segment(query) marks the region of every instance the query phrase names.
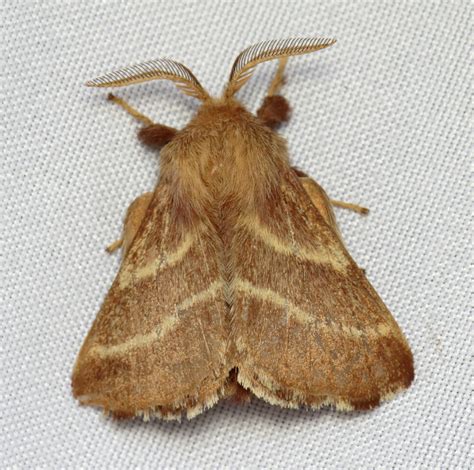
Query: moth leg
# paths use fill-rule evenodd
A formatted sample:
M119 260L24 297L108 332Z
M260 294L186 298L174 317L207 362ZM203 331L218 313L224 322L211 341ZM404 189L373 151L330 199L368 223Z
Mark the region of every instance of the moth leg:
M295 169L301 181L313 204L318 210L328 225L334 229L340 240L344 244L332 207L335 206L347 208L363 214L367 214L369 209L354 204L331 200L327 195L323 188L311 178L307 176L299 170ZM364 274L365 274L365 269L360 268Z
M147 209L151 201L153 194L152 192L146 192L134 200L130 205L127 211L125 218L122 238L114 242L105 249L110 253L122 247L124 256L126 254L145 215Z
M127 103L126 101L118 97L111 93L108 93L107 99L118 105L123 108L126 112L139 121L143 123L147 126L153 125L154 124L152 120L138 111Z
M343 208L350 210L351 210L360 214L364 214L364 215L369 213L369 209L365 207L352 203L345 202L337 200L331 199L330 201L333 206Z
M278 68L268 90L267 95L257 112L257 116L262 120L264 124L271 128L276 128L281 123L289 120L290 108L288 101L283 96L278 94L280 91L285 81L284 76L284 70L287 62L287 58L282 58L279 62Z
M342 241L341 235L337 224L331 201L322 187L308 176L302 176L298 175L303 186L309 196L311 201L329 226L333 228L341 240Z
M311 197L318 198L317 193L324 193L325 198L331 206L339 207L351 210L364 215L369 213L369 209L365 207L356 204L330 199L320 185L318 184L305 173L294 166L293 169L302 182L306 190ZM318 204L316 204L312 201L318 208Z
M278 67L274 77L271 83L267 92L267 96L273 96L278 94L285 83L284 73L288 59L288 56L279 60Z
M119 239L115 241L108 246L106 247L106 251L111 254L121 247L123 244L123 239Z
M113 102L123 108L126 112L139 121L146 125L138 131L138 137L143 143L152 147L161 147L170 142L177 132L177 129L164 125L155 123L149 118L141 113L131 106L124 100L110 93L108 96L108 100Z

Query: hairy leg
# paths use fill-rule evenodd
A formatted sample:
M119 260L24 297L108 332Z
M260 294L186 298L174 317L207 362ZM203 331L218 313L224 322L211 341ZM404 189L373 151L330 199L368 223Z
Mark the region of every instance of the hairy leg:
M318 210L328 224L330 226L334 229L342 242L343 242L336 220L336 218L333 210L333 206L346 208L357 212L361 214L367 214L369 209L354 204L331 200L321 186L315 181L299 170L295 169L295 171L299 177L302 184L309 196L313 204Z
M131 106L124 100L110 93L108 96L108 100L113 102L123 108L126 112L146 126L139 130L138 137L143 143L152 147L162 147L172 140L177 132L177 129L164 125L155 123L149 118L141 113Z
M271 128L275 128L283 122L288 121L290 112L290 107L287 100L282 96L279 93L285 81L284 76L284 71L287 61L287 57L279 61L278 68L267 92L267 95L257 112L257 116L262 120L264 124Z
M314 205L322 216L328 225L332 227L341 239L340 233L332 206L331 201L322 187L312 179L306 176L300 176L300 180Z
M352 203L331 199L330 201L333 206L347 209L364 215L369 213L369 209L365 207Z
M365 215L369 213L369 209L365 207L355 204L332 199L329 199L322 187L311 178L307 174L295 167L292 167L296 173L302 180L307 180L304 184L305 188L308 192L308 187L311 187L310 182L313 183L313 188L318 187L320 192L322 191L331 205L337 207L343 208ZM313 189L314 193L315 189Z
M299 170L295 169L295 171L299 177L302 184L309 196L313 204L318 210L330 227L332 227L342 243L344 244L332 207L334 206L347 208L362 214L368 214L368 209L364 207L349 203L331 200L327 195L323 188L311 178ZM365 273L365 269L361 270Z
M129 207L126 214L123 229L122 238L114 242L105 249L110 253L113 252L122 246L124 256L125 256L135 236L153 196L153 192L146 192L135 199Z

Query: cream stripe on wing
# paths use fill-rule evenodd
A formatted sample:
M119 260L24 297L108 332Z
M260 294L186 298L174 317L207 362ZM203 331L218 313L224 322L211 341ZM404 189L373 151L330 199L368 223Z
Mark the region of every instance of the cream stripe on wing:
M154 330L147 334L139 334L123 342L112 345L98 345L94 346L89 350L89 354L96 354L104 357L118 355L126 353L133 349L146 346L164 337L169 332L175 328L180 319L179 312L186 310L198 303L214 298L221 291L223 284L222 280L217 280L209 286L209 288L193 295L184 300L175 307L175 311L171 314L163 318L161 322L156 326Z
M273 233L269 229L259 222L256 216L248 216L240 222L251 234L257 237L262 242L277 252L289 256L295 256L298 258L320 264L326 264L330 265L336 270L340 272L345 272L347 267L350 263L348 259L340 248L338 244L329 244L321 248L311 247L305 247L295 242L290 244Z
M162 255L139 267L131 265L128 270L126 266L119 277L119 285L122 289L139 280L155 276L160 270L174 265L183 259L192 246L196 239L196 237L193 233L188 232L181 244L177 247L175 251L168 253L164 252Z
M246 280L240 279L235 279L234 284L235 288L246 293L265 301L268 301L272 303L288 310L289 315L301 323L307 323L313 320L309 314L295 305L282 296L271 289L258 287Z
M264 301L269 302L286 310L290 316L298 322L304 324L316 322L315 316L297 306L281 295L271 289L259 287L244 279L235 279L234 282L235 289L254 297ZM386 323L381 322L371 326L367 326L363 330L346 324L333 324L329 326L322 321L317 323L317 330L324 330L328 333L335 333L339 331L342 335L356 339L367 337L372 338L392 336L398 334Z

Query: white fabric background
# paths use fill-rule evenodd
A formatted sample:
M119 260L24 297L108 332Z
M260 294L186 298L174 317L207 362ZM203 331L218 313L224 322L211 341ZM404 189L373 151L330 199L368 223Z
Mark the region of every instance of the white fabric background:
M470 3L466 1L343 1L134 2L19 2L1 1L1 133L0 138L1 238L1 466L60 468L192 468L252 467L269 468L468 468L473 466L470 406L469 259L472 251L469 165L470 147ZM356 414L280 410L258 401L244 408L224 402L191 422L171 423L114 422L102 418L98 411L77 406L70 394L70 376L74 359L119 265L119 255L108 256L103 248L119 236L124 211L135 196L154 187L159 157L136 140L137 123L105 100L106 91L83 88L83 81L121 66L166 55L187 64L213 94L221 91L235 56L245 47L260 40L312 34L335 36L339 43L326 51L290 60L284 93L294 108L292 121L281 130L288 139L293 161L317 179L333 197L367 205L372 213L365 218L338 209L337 216L350 251L367 273L409 338L416 359L416 381L408 392L373 412ZM196 109L197 102L178 93L171 83L159 82L124 89L117 92L158 122L182 127ZM276 64L262 65L239 96L255 111Z

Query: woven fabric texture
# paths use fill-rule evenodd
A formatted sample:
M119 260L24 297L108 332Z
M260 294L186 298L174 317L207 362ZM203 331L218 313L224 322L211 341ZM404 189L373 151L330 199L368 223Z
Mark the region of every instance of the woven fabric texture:
M1 26L0 229L1 336L0 467L33 468L473 468L470 398L472 323L469 319L472 214L469 170L470 158L471 6L469 1L235 1L87 2L1 1ZM75 357L119 266L119 255L108 256L103 248L119 236L125 208L137 196L155 185L159 156L136 141L137 122L104 99L108 91L87 89L81 85L89 79L122 66L160 57L169 57L185 63L213 95L221 92L236 54L259 40L319 34L339 39L331 49L289 60L284 93L293 107L292 121L280 130L288 140L293 162L316 179L333 198L363 204L372 209L368 218L337 209L338 220L349 250L382 296L409 339L416 360L416 380L409 391L370 413L342 414L327 409L316 412L284 410L256 401L245 407L223 402L191 422L173 423L116 422L101 417L97 410L79 407L70 394L70 376ZM122 89L117 93L156 121L181 128L198 108L196 101L179 93L171 83L155 82ZM262 64L238 96L254 111L259 105L277 64Z

